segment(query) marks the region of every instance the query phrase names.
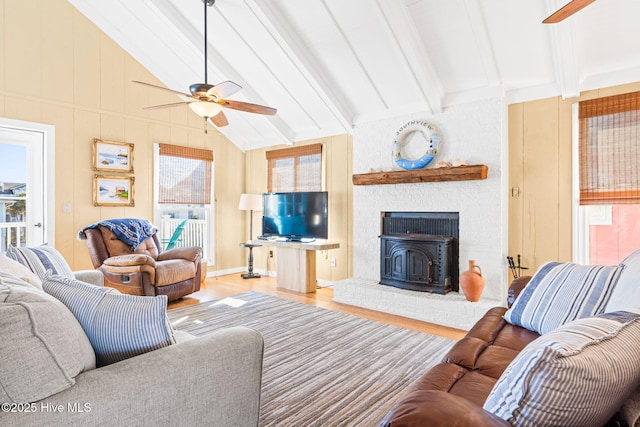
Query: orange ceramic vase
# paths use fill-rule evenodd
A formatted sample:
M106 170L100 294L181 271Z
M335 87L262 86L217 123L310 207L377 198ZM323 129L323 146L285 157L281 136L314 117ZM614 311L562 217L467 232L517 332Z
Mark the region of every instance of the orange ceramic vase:
M461 273L459 279L459 284L467 300L473 302L478 301L483 291L485 285L485 281L482 275L480 266L476 264L474 260L469 260L469 269Z

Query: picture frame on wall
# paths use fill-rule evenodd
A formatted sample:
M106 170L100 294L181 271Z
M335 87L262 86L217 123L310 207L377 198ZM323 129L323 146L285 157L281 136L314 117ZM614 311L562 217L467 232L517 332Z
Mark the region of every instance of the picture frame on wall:
M94 202L94 206L134 206L134 177L130 176L105 176L96 174L94 177L94 186L93 190Z
M95 138L93 148L93 167L94 171L103 171L114 172L133 173L133 153L134 145L131 143L127 143L103 140Z

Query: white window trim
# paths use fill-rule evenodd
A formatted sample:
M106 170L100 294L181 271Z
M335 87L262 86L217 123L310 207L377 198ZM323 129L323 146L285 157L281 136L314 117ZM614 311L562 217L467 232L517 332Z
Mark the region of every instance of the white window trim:
M572 107L572 205L572 256L573 262L581 264L589 264L590 260L590 237L589 216L586 207L580 205L579 164L579 128L578 103L574 103Z

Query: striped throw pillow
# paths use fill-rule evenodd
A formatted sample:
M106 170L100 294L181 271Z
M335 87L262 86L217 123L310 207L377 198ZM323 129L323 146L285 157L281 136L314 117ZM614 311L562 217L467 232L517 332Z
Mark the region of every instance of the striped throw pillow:
M41 279L42 281L49 270L54 274L73 279L74 277L73 272L64 258L55 248L46 245L42 245L37 247L16 247L10 246L5 253L8 257L20 263L28 268Z
M59 276L47 275L43 281L43 290L66 305L75 316L87 335L96 355L97 366L103 366L176 343L172 328L166 315L167 297L163 295L153 297L122 294L113 288L95 286Z
M553 330L566 323L576 319L593 316L603 312L622 270L621 266L581 265L570 263L549 262L541 266L504 316L505 320L510 323L536 332L542 335Z
M622 311L576 320L540 337L525 347L506 369L495 385L484 404L483 408L516 426L602 426L612 417L635 390L640 380L640 309L633 312Z

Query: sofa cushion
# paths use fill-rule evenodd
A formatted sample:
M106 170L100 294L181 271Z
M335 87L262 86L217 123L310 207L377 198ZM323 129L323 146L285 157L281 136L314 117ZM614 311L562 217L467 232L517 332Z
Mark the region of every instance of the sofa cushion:
M153 297L122 294L113 288L93 286L76 280L51 275L44 278L43 289L64 303L80 322L95 351L98 366L106 365L167 346L174 343L173 330L166 315L167 297L163 295Z
M64 305L54 298L15 277L5 274L0 274L0 329L1 333L0 346L0 402L23 403L34 402L69 388L75 383L75 378L79 373L95 368L95 356L88 339L80 325L73 315Z
M633 392L631 396L622 406L620 410L620 417L622 421L622 425L633 426L640 426L640 384L637 389Z
M640 250L637 250L625 258L620 265L624 268L622 271L616 285L606 306L605 312L610 312L622 310L637 306L640 299Z
M175 259L171 260L167 260L157 263L155 274L155 286L165 286L170 285L194 278L196 273L196 267L195 263L181 259Z
M505 320L510 323L537 332L541 335L575 319L594 316L603 312L622 269L618 266L584 265L569 263L550 262L541 266L515 301L513 305L505 314Z
M40 278L34 273L29 269L22 264L8 257L3 254L0 254L0 272L8 273L42 290L42 284Z
M542 336L531 343L513 360L495 385L485 403L483 408L515 425L530 426L599 426L605 424L616 412L637 387L640 380L640 359L638 352L640 345L640 318L639 312L619 312L603 314L595 317L578 319Z
M6 252L7 256L29 268L34 273L42 280L49 269L52 273L69 278L74 278L73 272L64 258L55 248L46 245L42 245L37 247L9 247Z

